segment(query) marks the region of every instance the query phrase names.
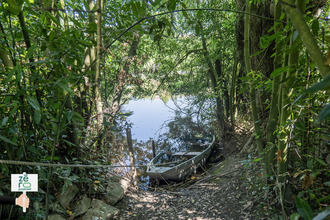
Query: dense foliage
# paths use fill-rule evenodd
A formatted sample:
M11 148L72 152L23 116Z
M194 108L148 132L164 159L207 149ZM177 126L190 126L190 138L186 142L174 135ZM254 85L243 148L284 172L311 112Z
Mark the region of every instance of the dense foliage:
M289 209L291 203L295 202L299 212L292 215L310 219L329 205L329 118L330 60L329 5L326 0L245 1L227 1L153 0L148 1L130 0L98 1L88 0L37 0L5 0L0 3L0 106L0 160L53 163L88 164L107 164L112 162L108 152L114 152L116 137L127 115L120 112L120 106L132 97L148 97L158 94L164 98L179 95L192 97L193 110L187 110L188 119L177 116L183 122L197 114L201 123L209 122L219 138L228 137L247 116L252 115L250 121L254 126L255 144L261 164L267 197L274 198L284 217L295 210ZM102 169L85 170L62 168L53 169L37 166L21 166L1 163L0 193L10 194L10 173L38 173L41 193L33 195L34 207L27 218L44 217L51 211L66 212L57 206L50 211L49 203L56 200L55 196L72 183L77 183L80 188L95 194L103 188L95 182L102 180ZM12 215L9 207L3 207L4 216ZM169 125L179 129L184 123L173 124Z

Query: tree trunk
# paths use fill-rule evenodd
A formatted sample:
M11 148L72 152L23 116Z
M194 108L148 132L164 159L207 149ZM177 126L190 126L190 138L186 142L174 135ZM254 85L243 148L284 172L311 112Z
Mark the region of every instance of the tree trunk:
M204 57L207 63L208 67L208 71L212 86L213 92L215 96L217 109L216 113L219 129L222 137L225 133L225 127L224 112L222 100L220 98L218 92L217 84L218 80L218 75L216 74L216 70L212 63L211 59L208 52L205 38L203 28L199 20L198 22L200 27L201 33L202 44Z
M13 60L10 53L4 48L3 49L1 44L0 47L0 58L2 61L4 65L4 68L8 71L12 68L14 67Z
M101 43L102 37L102 31L101 27L102 23L102 14L101 16L102 8L102 0L97 0L97 6L98 10L97 15L97 37L96 58L96 63L95 84L95 98L97 117L98 124L97 126L99 129L102 125L103 121L103 108L101 96L101 55L102 41Z
M277 128L278 122L278 114L279 112L278 103L280 79L280 75L273 77L272 90L270 110L266 128L266 144L267 142L266 149L266 170L268 176L274 175L275 168L274 167L275 163L274 162L276 142L276 136L275 132ZM283 42L276 42L276 48L274 62L274 69L280 68L282 66L282 62L283 56L280 55ZM279 19L283 10L281 6L278 2L274 8L274 19ZM283 26L279 22L275 28L275 34L282 30Z
M264 149L262 138L262 134L260 126L259 121L256 102L256 94L254 86L254 80L252 77L250 84L250 94L252 113L252 120L254 124L254 130L256 138L256 142L259 155L262 156ZM246 9L244 31L244 51L245 63L246 71L247 73L251 73L252 71L250 55L250 48L249 50L250 44L249 36L250 20L250 5L249 0L246 0Z
M131 134L131 130L130 128L126 128L127 140L129 154L130 160L130 164L132 167L131 166L132 175L134 183L133 183L136 188L138 188L137 171L136 167L134 166L136 165L135 160L133 147Z
M318 46L317 42L305 20L304 16L300 8L296 6L295 2L292 0L283 0L282 3L283 7L287 13L288 16L291 20L295 27L299 33L299 36L302 41L303 45L308 49L306 50L310 53L310 57L315 64L318 68L322 76L325 77L329 74L330 74L330 66L327 66L324 64L325 58L322 53L319 47Z
M232 80L231 84L230 93L229 100L230 98L229 105L230 110L231 126L233 131L234 131L235 119L236 94L236 82L238 67L237 69L238 63L238 58L237 60L236 49L234 52L234 63L232 76Z
M281 88L282 92L280 118L281 133L280 134L278 150L277 156L278 166L278 172L280 176L280 182L282 182L286 179L284 175L287 169L288 159L288 154L290 143L290 137L289 135L291 127L288 127L289 120L292 120L291 109L291 105L290 95L292 92L293 87L292 87L295 80L297 76L298 60L301 47L301 41L299 37L294 40L293 35L295 28L291 28L290 48L295 48L291 50L288 56L288 61L289 69L287 73L283 73L281 81L282 81ZM305 8L300 8L300 10L305 11ZM300 46L295 46L298 44Z
M112 123L115 118L116 115L120 109L121 103L120 103L123 91L127 83L127 80L130 78L129 73L130 68L132 59L136 55L140 37L139 35L135 33L134 39L131 45L130 49L128 53L128 56L124 64L124 65L123 69L118 71L116 80L116 84L114 89L113 96L110 109L111 116L108 120L108 122Z
M136 54L140 38L138 34L134 33L134 39L131 45L130 49L128 53L128 56L124 64L124 66L122 70L118 70L116 81L116 83L114 87L112 99L110 106L109 118L107 120L108 123L112 124L114 121L116 116L120 109L121 103L121 97L129 78L129 72L132 60ZM89 148L93 146L95 142L101 140L104 133L104 129L101 129L93 139L89 139L85 144Z

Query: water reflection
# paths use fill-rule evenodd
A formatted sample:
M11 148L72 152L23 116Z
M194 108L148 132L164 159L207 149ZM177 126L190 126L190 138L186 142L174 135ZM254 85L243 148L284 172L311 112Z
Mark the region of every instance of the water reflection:
M155 140L156 149L157 153L169 146L176 146L180 146L180 141L184 141L184 137L188 137L192 134L206 134L209 132L206 128L209 121L205 119L200 120L192 114L183 113L183 109L188 107L189 105L185 103L185 98L181 98L174 101L171 100L165 103L160 99L142 99L130 101L124 108L124 112L133 111L133 114L126 119L126 122L119 125L120 129L124 132L115 134L111 151L112 152L111 157L112 164L123 165L130 165L128 153L126 136L125 131L126 126L130 126L132 131L132 139L136 165L139 166L148 164L152 158L152 140ZM148 184L149 180L145 172L146 168L138 168L138 174L141 183L139 187L147 189L143 186ZM118 168L114 170L114 172L123 176L130 177L131 168ZM195 112L191 108L188 112ZM175 150L174 147L173 151L179 151L179 148ZM194 108L194 106L189 107Z
M167 132L166 122L173 119L175 115L176 106L176 102L180 101L182 103L184 100L184 98L180 98L175 101L171 100L165 102L158 97L154 99L145 99L131 100L128 104L123 107L125 111L132 111L133 113L127 120L132 126L132 133L133 139L136 139L140 141L147 141L151 138L156 139L159 134Z

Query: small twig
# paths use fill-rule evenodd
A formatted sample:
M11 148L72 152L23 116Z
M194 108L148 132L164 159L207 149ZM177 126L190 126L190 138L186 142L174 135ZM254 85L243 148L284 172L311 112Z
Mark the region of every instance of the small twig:
M195 184L188 187L188 189L189 189L194 186L194 185L202 181L204 181L208 179L215 178L217 178L228 175L229 174L240 170L241 168L242 167L235 169L224 173L218 174L207 176L197 181L195 182L197 183L193 183Z
M279 175L278 173L277 175L275 171L273 167L272 169L275 174L276 179L276 184L275 184L279 191L279 199L281 206L282 210L282 214L285 220L287 215L284 207L283 195L282 188L282 187L285 188L282 186L286 186L285 185L279 182Z
M204 166L200 165L201 169L208 175L210 175L210 174L206 169Z
M73 9L64 9L58 8L44 7L46 8L38 7L32 7L30 8L34 10L35 11L58 11L65 12L69 11L74 12L91 13L100 12L101 10L99 9L93 10L89 10Z

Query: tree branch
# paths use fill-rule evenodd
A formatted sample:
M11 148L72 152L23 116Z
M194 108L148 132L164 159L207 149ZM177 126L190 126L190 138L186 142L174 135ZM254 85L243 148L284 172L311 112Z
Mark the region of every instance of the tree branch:
M293 0L287 0L285 1L286 2L282 1L281 2L288 16L298 31L300 37L303 43L309 53L312 60L315 64L319 70L324 79L329 73L330 75L330 67L325 65L324 64L325 58L322 53L319 47L315 38L311 32L309 27L305 21L304 15L298 7L295 7L291 6L295 4Z

